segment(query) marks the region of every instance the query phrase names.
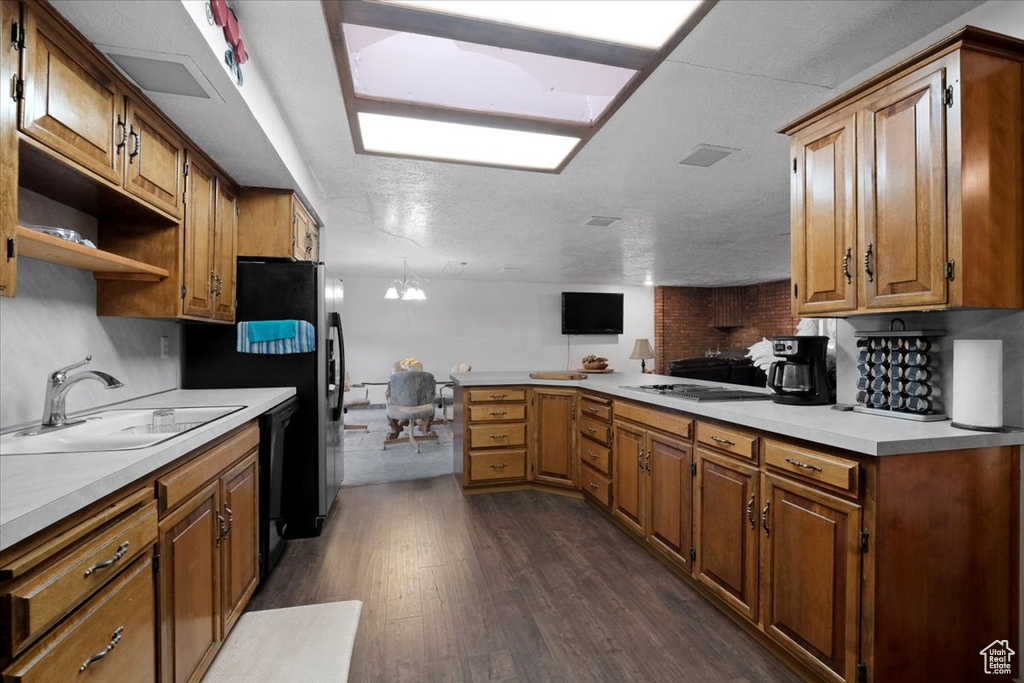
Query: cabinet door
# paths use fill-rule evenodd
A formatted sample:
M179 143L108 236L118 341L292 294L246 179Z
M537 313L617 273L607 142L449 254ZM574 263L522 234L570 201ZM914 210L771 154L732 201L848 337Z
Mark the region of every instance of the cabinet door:
M307 242L309 229L310 219L304 208L296 197L292 197L292 222L293 234L292 238L293 252L293 257L297 260L308 260L307 247Z
M18 184L19 172L17 126L17 105L12 98L0 96L0 296L12 297L16 295L17 271L17 258L16 231L18 220ZM19 73L19 52L13 44L6 41L0 44L0 83L7 84ZM0 0L0 26L7 27L20 21L19 4L13 0ZM13 245L13 249L8 252L8 245Z
M213 255L215 227L217 218L216 212L218 195L217 179L212 170L196 159L191 159L188 181L188 200L185 221L185 255L183 272L186 289L184 313L191 316L210 317L213 311L214 287L212 276L214 266Z
M310 229L307 247L309 254L309 260L316 262L320 260L320 239L319 232L320 228L310 219Z
M188 502L160 522L159 618L162 683L183 683L197 681L213 659L221 636L221 615L219 543L221 524L220 482L214 481L198 493Z
M697 448L697 488L694 523L696 555L694 569L700 581L744 616L752 621L757 621L758 566L757 469L718 455L702 448Z
M627 526L638 534L643 535L643 487L646 471L644 460L646 449L646 431L621 422L615 421L613 425L613 514Z
M862 305L868 308L892 307L944 303L947 298L945 272L946 250L946 208L945 107L943 103L944 68L933 69L929 72L914 74L887 87L860 111L860 162Z
M23 72L25 84L25 96L21 109L21 131L111 183L120 186L122 182L122 154L125 132L124 115L124 97L111 71L95 63L91 57L77 47L77 40L26 5L24 9L26 48L23 54Z
M222 613L222 631L224 639L244 610L258 582L258 484L257 455L254 450L250 455L222 477L223 514L227 521L227 530L221 545L221 563L223 604Z
M127 106L128 124L129 128L125 170L125 188L138 197L176 217L182 216L184 146L177 134L154 112L140 103L129 98Z
M649 432L645 460L646 471L648 478L648 510L646 533L648 542L665 552L685 567L690 568L692 500L692 484L693 476L691 472L692 450L688 444L655 432Z
M213 242L213 269L216 276L216 294L213 316L217 320L233 321L235 314L237 246L237 227L236 194L227 182L218 180L215 230Z
M533 388L532 417L534 436L532 456L534 460L533 477L535 481L568 486L576 486L574 445L576 392L574 390Z
M812 315L825 312L850 311L856 309L856 192L855 113L845 112L793 137L791 142L794 161L791 216L792 271L796 313Z
M861 509L857 505L772 475L764 475L762 497L769 509L762 527L761 566L764 593L762 597L762 617L765 632L829 680L855 680L859 610L860 549L859 540Z

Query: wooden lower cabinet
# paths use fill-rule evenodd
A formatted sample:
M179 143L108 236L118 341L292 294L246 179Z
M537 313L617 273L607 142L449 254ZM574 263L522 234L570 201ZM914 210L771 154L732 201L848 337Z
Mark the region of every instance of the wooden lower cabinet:
M530 420L533 432L533 481L563 486L575 487L578 480L576 463L575 432L575 420L576 390L536 388L532 391Z
M766 512L761 528L761 617L764 632L827 680L855 680L857 659L857 626L859 622L859 599L861 507L855 504L770 474L762 474L762 496Z
M183 683L199 680L215 656L221 637L221 563L220 559L221 513L221 490L219 481L213 481L160 523L159 555L161 564L159 576L161 667L161 682L166 683Z
M258 474L256 449L251 449L238 461L214 479L209 481L186 502L176 507L160 521L159 624L161 648L161 682L166 683L183 683L200 680L248 602L258 583ZM248 443L241 433L223 443L232 445L236 452ZM223 449L222 445L210 449L210 453Z
M650 431L647 436L647 451L646 462L648 511L645 527L647 541L686 568L690 567L692 504L692 447L683 441Z
M697 451L697 487L694 509L694 543L696 551L694 570L696 577L702 584L752 622L757 622L758 576L758 469L699 447Z
M645 469L643 461L646 447L646 433L643 429L615 419L613 423L613 475L612 479L613 493L613 515L627 527L639 535L643 535L644 529L643 498L643 489Z
M257 585L259 573L258 554L258 486L257 455L253 453L222 477L223 508L227 515L227 527L220 546L223 591L222 632L227 633L241 615Z
M156 649L154 635L154 592L151 556L146 552L108 585L18 659L16 663L3 672L3 683L47 683L63 681L86 681L102 683L147 683L156 681Z

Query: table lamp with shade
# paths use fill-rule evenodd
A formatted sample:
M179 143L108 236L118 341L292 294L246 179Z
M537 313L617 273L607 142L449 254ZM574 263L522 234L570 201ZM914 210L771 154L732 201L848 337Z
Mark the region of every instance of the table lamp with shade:
M645 338L636 339L631 354L629 358L633 360L641 360L641 372L646 373L646 360L655 358L654 350L649 340Z

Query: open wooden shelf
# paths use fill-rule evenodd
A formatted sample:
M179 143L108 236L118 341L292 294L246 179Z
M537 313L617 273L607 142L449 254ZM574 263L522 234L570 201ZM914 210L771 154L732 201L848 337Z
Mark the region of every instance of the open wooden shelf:
M130 259L108 252L88 247L27 228L19 225L17 229L18 248L21 256L52 262L94 272L98 279L123 279L156 281L164 279L170 275L168 270Z

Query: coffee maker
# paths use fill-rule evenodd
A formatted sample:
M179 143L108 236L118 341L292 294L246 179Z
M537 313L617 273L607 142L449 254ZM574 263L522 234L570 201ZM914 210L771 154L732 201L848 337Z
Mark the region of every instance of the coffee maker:
M819 405L833 403L833 398L827 370L826 359L829 336L787 336L776 338L773 342L773 351L776 356L783 359L772 363L768 375L767 385L775 392L770 398L776 403L800 405Z

